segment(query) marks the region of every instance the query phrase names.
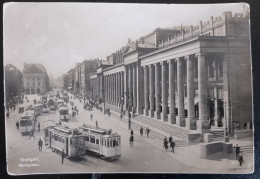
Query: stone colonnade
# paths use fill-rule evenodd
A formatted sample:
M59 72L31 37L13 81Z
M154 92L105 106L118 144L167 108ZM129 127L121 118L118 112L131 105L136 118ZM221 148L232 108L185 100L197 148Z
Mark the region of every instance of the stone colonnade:
M149 116L153 118L160 119L165 122L168 122L172 124L176 124L182 127L186 126L191 129L196 129L202 130L207 129L209 124L208 121L207 106L206 101L207 87L206 54L200 53L198 54L181 57L153 64L145 65L143 66L144 74L144 115ZM194 102L195 92L195 87L194 83L195 75L194 71L195 65L195 60L199 61L198 62L198 81L199 119L197 122L195 119L195 106ZM186 120L185 118L184 101L185 91L185 87L187 90L187 107L188 115ZM178 110L178 114L176 114L176 107Z
M123 72L118 72L113 74L105 75L104 78L104 95L106 103L110 104L111 105L115 105L113 106L120 107L122 104L123 106L123 100L122 96L124 93L124 72L122 71Z

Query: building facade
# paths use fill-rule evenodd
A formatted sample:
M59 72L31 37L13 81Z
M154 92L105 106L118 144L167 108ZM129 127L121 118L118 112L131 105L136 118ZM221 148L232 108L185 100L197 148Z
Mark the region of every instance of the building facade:
M252 103L251 70L250 42L249 31L249 21L248 14L236 14L232 15L232 12L224 12L220 17L211 17L209 21L201 22L197 25L177 30L165 29L158 29L134 42L129 41L127 45L120 50L108 57L108 61L114 62L112 66L102 70L103 90L103 97L108 107L117 111L133 112L139 115L149 116L151 120L159 120L189 130L193 130L202 133L208 132L211 127L219 127L225 129L230 133L237 133L244 130L252 131ZM95 91L100 89L92 89Z
M38 94L46 92L49 88L49 78L47 72L45 68L42 64L26 63L24 64L23 75L23 81L24 93L27 94Z

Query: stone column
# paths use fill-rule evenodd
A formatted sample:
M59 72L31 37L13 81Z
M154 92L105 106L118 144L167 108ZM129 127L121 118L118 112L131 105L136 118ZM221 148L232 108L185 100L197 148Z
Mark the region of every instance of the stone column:
M121 72L120 72L116 75L118 75L118 86L117 84L118 88L117 97L117 101L118 107L120 107L121 95Z
M168 107L167 102L168 104L167 97L167 93L166 74L167 76L166 64L165 62L161 62L161 75L162 79L161 82L162 88L161 86L162 96L162 108L161 119L165 122L169 121L168 120L167 107Z
M128 98L128 91L129 93L128 89L129 91L128 86L128 82L129 84L128 79L128 70L127 66L125 66L124 79L124 110L127 110L128 106L128 100L127 102Z
M177 65L177 83L178 99L178 117L176 122L179 126L184 127L185 125L185 121L184 104L184 92L183 75L183 63L181 59L179 58L176 59Z
M117 94L118 96L118 73L115 73L115 104L116 108L118 104L117 102L118 98Z
M195 56L198 57L198 87L199 105L199 119L197 122L197 129L204 133L209 131L209 125L207 109L207 103L206 99L207 93L207 82L206 63L206 58L204 53L199 53Z
M144 66L144 94L145 104L144 115L147 116L148 116L149 104L149 76L148 71L149 73L148 68L148 66Z
M133 103L133 83L132 68L130 64L129 66L129 74L128 72L129 76L128 74L129 78L129 92L128 97L129 95L129 101L130 111L132 111Z
M114 79L113 77L114 85L113 84L114 89L113 91L114 91L113 105L116 106L116 97L117 87L116 89L117 81L116 74L113 74Z
M174 61L173 59L168 61L169 65L169 102L170 100L169 105L170 105L169 108L169 116L168 118L171 124L176 124L176 120L175 107L175 78L174 65Z
M109 75L109 104L112 104L112 91L113 93L112 88L112 75Z
M123 110L124 98L124 72L120 72L121 76L121 85L120 98L121 101L120 102L122 106L121 107Z
M150 103L150 117L154 117L154 107L155 103L154 98L155 93L154 86L155 88L154 81L154 69L153 65L149 65L149 81L150 97L149 95Z
M137 88L136 86L137 90L137 113L140 114L138 115L143 114L144 106L144 72L142 66L141 68L139 63L137 63L136 70Z
M186 56L185 58L187 62L187 98L188 114L187 123L186 125L189 129L194 130L196 129L195 110L194 101L195 92L194 85L194 63L193 58L192 60L190 56Z
M136 65L134 62L132 66L133 66L133 109L136 113L137 101L137 96L136 81L137 83L136 76Z
M155 115L156 119L160 119L161 117L161 92L160 87L161 89L160 78L160 65L161 64L157 63L155 65L155 90L156 106L156 111Z
M115 90L114 86L115 88L115 83L114 74L112 74L111 76L112 86L111 84L112 90L112 103L110 104L114 105L115 99L114 101L115 94L114 96L115 92L114 90Z
M218 94L217 91L218 93L217 88L218 87L214 87L214 112L215 114L214 119L214 123L215 127L218 127Z

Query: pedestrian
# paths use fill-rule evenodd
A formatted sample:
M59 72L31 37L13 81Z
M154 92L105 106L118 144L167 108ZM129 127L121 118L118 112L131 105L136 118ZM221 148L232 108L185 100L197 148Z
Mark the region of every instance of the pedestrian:
M243 160L243 156L241 152L238 154L238 157L239 165L242 166Z
M42 150L43 141L42 141L40 137L38 142L39 150L39 151L43 151Z
M147 127L146 129L147 137L148 138L150 131L151 130Z
M129 120L128 123L128 130L132 129L131 128L131 120Z
M19 129L19 122L17 120L16 125L18 131Z
M237 143L235 147L234 147L236 150L236 159L238 159L238 155L240 152L240 148Z
M61 155L62 161L62 165L63 163L65 155L64 150L65 149L62 149Z
M133 129L131 127L131 131L130 134L133 135L134 135Z
M77 114L78 116L78 109L76 109Z
M122 112L120 115L120 120L122 120Z
M172 140L170 143L170 147L173 149L170 151L174 153L175 142Z
M128 117L130 121L131 118L131 113L129 111Z
M40 121L38 124L38 132L40 132Z
M98 121L96 120L95 124L96 122L96 129L98 126Z
M167 137L165 137L163 142L163 146L165 149L166 152L168 149L168 144Z
M133 145L134 137L135 136L131 135L129 141L130 141L130 145L132 148Z
M143 135L143 129L141 125L140 132L141 138Z
M92 112L90 116L91 120L92 122L93 116L93 115Z
M172 134L171 136L170 134L169 141L170 146L171 144L171 143L173 140Z

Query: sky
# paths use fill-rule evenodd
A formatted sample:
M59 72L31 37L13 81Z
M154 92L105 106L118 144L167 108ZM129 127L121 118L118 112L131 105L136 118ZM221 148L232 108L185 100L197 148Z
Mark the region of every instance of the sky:
M210 19L210 16L219 16L225 11L231 11L234 13L239 13L243 12L243 4L193 5L155 4L123 4L91 3L5 3L3 9L4 64L12 64L21 70L23 70L24 63L42 63L45 67L49 75L51 75L55 78L59 77L67 72L79 62L85 60L98 58L104 60L111 54L127 44L129 38L134 41L140 37L148 34L158 27L162 28L166 28L183 25L197 25L201 21L206 21Z

